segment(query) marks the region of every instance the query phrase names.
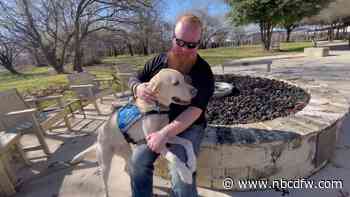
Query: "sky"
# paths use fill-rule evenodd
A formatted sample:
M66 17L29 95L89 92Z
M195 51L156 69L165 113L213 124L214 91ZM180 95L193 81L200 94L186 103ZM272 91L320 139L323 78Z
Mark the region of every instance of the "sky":
M164 0L164 9L163 15L165 20L169 22L175 22L177 16L187 11L195 9L208 10L209 15L216 16L220 16L218 17L224 19L224 15L229 12L230 9L228 5L224 3L224 0ZM248 25L244 27L245 31L250 32L254 32L258 31L257 26L255 25Z
M165 0L165 6L166 8L163 13L166 21L173 22L175 21L177 16L187 11L195 9L208 9L209 16L210 15L222 15L226 14L229 10L229 7L222 1L224 0Z

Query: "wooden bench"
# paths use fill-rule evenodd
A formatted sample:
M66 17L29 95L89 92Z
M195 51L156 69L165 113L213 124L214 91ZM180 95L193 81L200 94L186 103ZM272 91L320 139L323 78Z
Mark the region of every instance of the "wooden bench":
M260 59L256 60L237 60L226 62L222 64L221 65L223 74L224 72L225 67L232 66L244 66L255 65L266 64L267 67L266 68L267 72L270 72L271 70L271 64L273 63L272 59Z
M61 96L53 96L42 98L23 99L23 98L16 89L11 89L0 92L0 129L9 133L18 133L22 135L28 133L34 133L37 138L40 145L33 147L26 147L24 151L34 151L42 149L47 156L50 156L50 151L45 139L45 131L48 130L65 127L69 130L72 130L68 119L68 115L72 114L75 103L79 104L79 108L82 108L77 99L67 103L63 103L61 100ZM58 106L50 109L46 108L42 109L39 105L34 105L34 108L30 103L35 103L48 100L58 100Z
M82 101L83 105L86 106L90 104L94 104L93 105L98 114L100 115L102 114L100 109L97 103L97 101L99 98L101 103L102 103L105 96L112 95L117 99L117 97L112 87L113 79L114 78L97 78L96 75L86 72L82 72L80 73L76 73L68 75L67 78L69 82L69 86L70 88L75 94L80 101Z
M15 150L18 154L20 159L23 160L24 164L29 165L31 165L31 163L26 157L19 140L20 140L21 135L18 133L7 133L3 131L0 131L0 196L11 196L15 194L16 192L15 187L16 189L17 179L15 173L9 162L12 155L12 151Z
M130 77L135 76L138 70L136 66L134 65L129 64L125 63L119 63L111 66L112 75L115 80L117 84L119 84L121 88L121 96L124 97L131 97L132 95L131 91L129 90L128 89L128 84Z

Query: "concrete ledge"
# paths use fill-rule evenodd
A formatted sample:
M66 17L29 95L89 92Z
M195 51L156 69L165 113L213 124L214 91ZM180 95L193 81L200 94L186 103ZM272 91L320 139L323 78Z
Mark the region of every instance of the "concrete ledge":
M304 51L304 55L307 57L324 57L329 55L329 48L327 47L321 47L317 48L313 47L311 48L305 48Z

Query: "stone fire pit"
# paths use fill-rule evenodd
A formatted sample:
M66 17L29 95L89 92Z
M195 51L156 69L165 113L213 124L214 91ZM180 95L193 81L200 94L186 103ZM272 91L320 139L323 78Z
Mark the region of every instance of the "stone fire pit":
M324 166L330 158L335 147L338 133L337 127L350 107L344 97L335 90L320 85L315 82L304 81L301 79L290 82L273 79L255 77L231 75L216 76L216 81L226 82L232 85L232 90L230 94L220 98L215 97L208 105L208 120L209 124L206 130L206 135L201 146L201 150L198 160L197 182L199 186L217 189L223 189L223 181L227 176L235 179L234 190L239 190L237 180L242 179L294 179L300 177L306 177L314 173ZM155 174L168 178L168 169L164 159L157 160Z

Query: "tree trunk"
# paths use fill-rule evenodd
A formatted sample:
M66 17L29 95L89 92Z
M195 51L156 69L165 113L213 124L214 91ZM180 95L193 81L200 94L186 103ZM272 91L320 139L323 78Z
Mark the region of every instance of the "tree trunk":
M262 22L260 24L260 29L261 39L263 43L264 49L265 50L269 51L271 47L270 48L271 44L271 39L273 27L271 23L267 22L268 23Z
M67 47L68 47L70 42L73 35L74 34L70 34L63 44L62 49L61 55L59 60L57 61L60 68L62 68L62 73L65 73L64 68L64 64L66 61L66 53Z
M143 55L147 56L149 54L148 49L148 41L146 38L142 44L143 46L142 45L143 49Z
M41 63L41 61L38 50L35 48L28 48L28 50L32 57L34 61L33 60L34 64L35 65L39 65L43 63L42 61Z
M79 35L80 33L78 32L80 32L79 28L77 28L75 34L74 51L74 55L73 70L79 72L83 72L82 63L82 57L83 55L81 49L81 39Z
M338 27L336 28L336 32L335 39L338 40L339 38L339 34L340 28Z
M331 26L328 31L328 41L333 41L334 39L334 26L332 22Z
M42 49L45 56L48 62L54 69L58 74L60 74L64 73L64 70L63 65L60 65L57 60L56 51L55 49L50 49L50 47L43 47Z
M81 44L82 40L81 33L80 19L78 18L77 17L74 26L75 30L74 39L74 55L73 70L80 73L81 72L83 72L82 63L82 57Z
M291 29L287 29L286 35L287 33L286 42L290 42L290 35L292 31Z
M148 55L148 51L147 46L143 45L143 55L147 56Z
M130 56L134 56L134 52L131 44L129 43L131 42L127 42L127 46L130 54Z
M21 75L21 73L20 73L14 69L12 65L7 65L5 64L3 65L5 69L9 71L11 73L17 75Z
M8 58L10 57L3 55L0 54L0 65L3 65L5 69L9 71L11 73L16 75L20 75L22 73L20 73L14 69L12 60Z
M294 26L292 25L285 27L286 31L286 42L290 42L290 37L292 30L293 32Z
M59 60L57 61L58 65L58 67L63 68L61 69L62 73L65 73L64 69L65 57L66 59L65 51L66 49L67 48L63 47L62 53Z
M78 73L83 72L82 63L82 52L80 48L80 43L78 42L79 43L75 43L75 48L74 63L73 70L78 72L80 72Z
M111 48L112 52L111 50L111 56L113 56L117 57L119 55L116 47L114 46L116 45L112 45L112 50Z

